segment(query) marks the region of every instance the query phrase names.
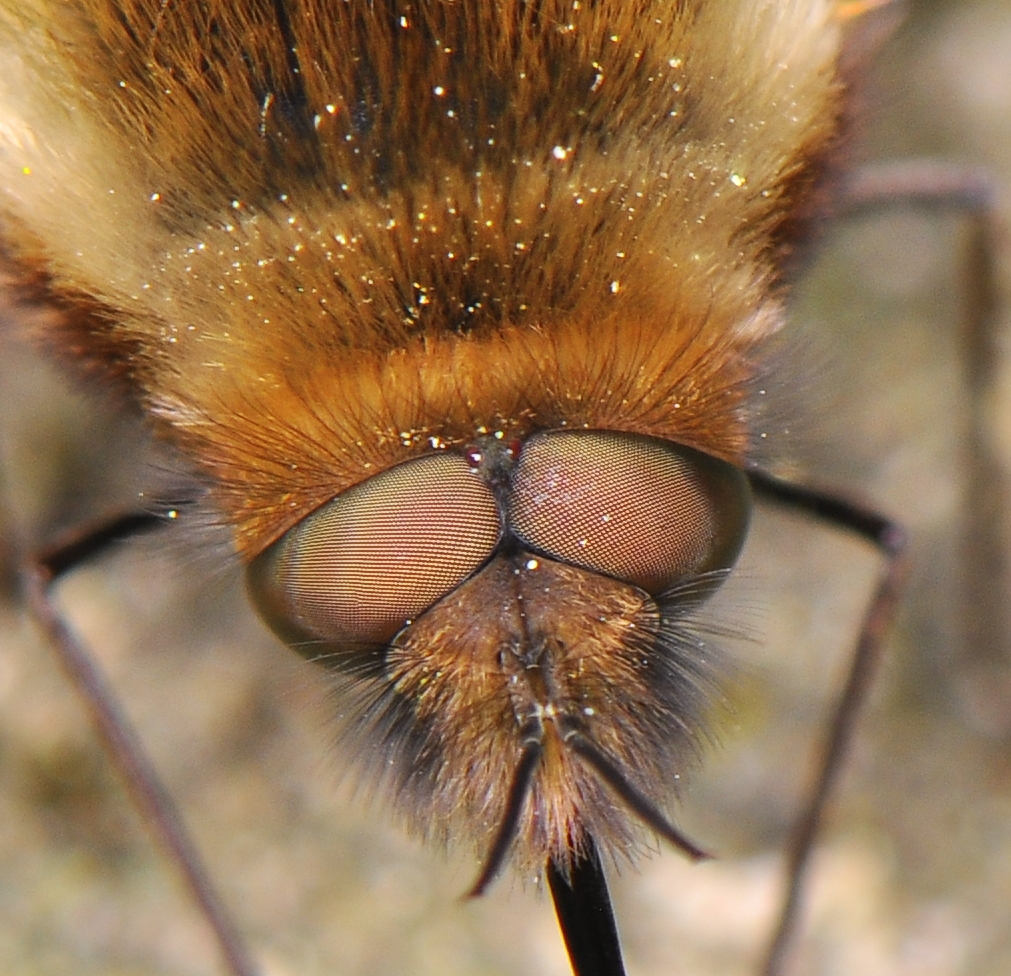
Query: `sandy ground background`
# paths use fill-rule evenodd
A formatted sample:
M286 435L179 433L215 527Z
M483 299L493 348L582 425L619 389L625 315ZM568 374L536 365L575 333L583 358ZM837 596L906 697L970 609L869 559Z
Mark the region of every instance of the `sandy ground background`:
M967 647L957 593L967 391L957 343L960 221L901 212L839 227L794 303L800 354L786 357L769 381L797 411L793 436L779 438L796 474L855 491L904 521L914 532L915 575L819 850L792 973L875 976L987 976L1011 972L1011 648ZM475 904L460 902L476 866L422 849L340 781L341 747L329 738L319 681L273 641L246 606L240 577L197 558L186 541L133 543L64 583L60 597L76 627L93 642L205 850L265 972L271 975L562 976L567 968L548 901L508 878ZM614 874L615 897L632 976L752 973L777 900L783 839L809 772L815 736L879 562L866 547L778 512L760 511L738 575L720 597L720 614L761 637L730 649L740 666L733 717L718 730L723 743L685 790L683 827L722 857L693 867L670 851ZM218 973L214 949L172 871L157 854L101 756L78 703L8 590L0 610L0 966L11 976L186 974ZM907 22L879 60L874 88L880 97L866 136L869 159L924 155L982 164L1002 185L1005 225L1011 227L1011 8L1009 0L911 2ZM40 538L129 500L150 478L142 434L68 388L54 371L0 332L0 550ZM1005 362L991 395L994 445L1011 469L1011 365L1005 316ZM1011 294L1011 243L1002 242L1003 300ZM993 529L1007 534L1008 514Z

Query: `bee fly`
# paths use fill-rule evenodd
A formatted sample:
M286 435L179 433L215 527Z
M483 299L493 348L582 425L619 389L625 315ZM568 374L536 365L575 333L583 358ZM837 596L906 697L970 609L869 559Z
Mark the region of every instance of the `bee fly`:
M107 746L217 933L231 973L257 971L167 796L96 669L47 596L53 580L128 535L186 518L226 526L262 619L331 686L343 752L416 835L473 851L482 864L470 893L482 894L507 866L547 881L576 976L617 976L625 971L602 865L631 858L656 834L692 860L707 857L706 843L678 827L673 786L698 753L722 677L706 632L706 604L731 572L746 537L754 497L790 507L858 534L886 556L812 796L790 851L790 891L767 971L776 971L793 927L808 853L905 573L902 530L873 511L762 471L764 354L784 327L786 290L817 219L884 191L834 180L850 118L849 76L871 4L814 0L495 0L78 0L0 0L0 232L16 295L53 312L33 337L69 367L138 409L193 475L190 494L81 532L38 557L25 577L30 607L84 691Z

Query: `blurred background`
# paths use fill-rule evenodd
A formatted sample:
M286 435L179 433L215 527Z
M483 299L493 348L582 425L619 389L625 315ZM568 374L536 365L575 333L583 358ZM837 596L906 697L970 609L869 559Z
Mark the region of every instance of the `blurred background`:
M790 973L875 976L987 976L1011 972L1011 636L1000 646L972 647L960 601L968 385L959 345L965 220L894 210L835 228L795 298L795 348L775 362L769 384L795 414L770 429L790 473L864 497L910 527L915 571L818 850ZM477 902L461 902L476 865L422 848L341 779L341 745L330 737L321 682L268 635L246 605L240 576L197 553L183 532L126 545L61 585L60 603L102 660L189 821L269 976L517 976L563 976L568 970L550 906L543 894L508 877ZM72 691L18 606L12 575L17 550L136 499L136 492L164 478L141 430L78 392L0 326L0 852L0 960L12 976L218 973L216 952L173 872L152 845L98 748ZM720 858L694 867L669 850L611 873L631 976L754 973L780 897L783 841L810 778L812 758L881 560L866 545L783 512L760 510L738 574L719 597L718 616L755 636L727 648L737 666L716 747L684 788L682 827ZM981 165L1001 187L1000 291L1007 310L1011 282L1011 0L927 0L907 3L908 17L875 63L861 153L868 160L926 156ZM1011 470L1011 339L1004 311L996 381L986 395L991 450ZM992 531L1007 540L1011 515L1005 512Z

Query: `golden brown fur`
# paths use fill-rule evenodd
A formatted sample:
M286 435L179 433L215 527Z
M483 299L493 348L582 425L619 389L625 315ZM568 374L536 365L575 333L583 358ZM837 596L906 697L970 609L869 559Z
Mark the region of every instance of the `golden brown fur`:
M27 273L48 275L51 290L72 311L88 295L88 315L68 315L64 337L85 359L129 346L128 382L163 430L204 472L244 551L255 552L313 508L376 469L429 448L429 438L466 441L478 427L504 429L591 425L660 435L733 460L745 457L749 435L744 398L751 348L781 325L777 278L787 220L834 141L841 97L835 72L840 40L828 0L686 2L434 2L422 4L290 2L281 20L267 3L81 0L73 15L62 2L12 0L0 5L6 65L0 103L0 202L8 248Z
M838 137L844 97L838 71L842 42L832 0L486 0L254 2L250 0L0 0L0 227L24 292L63 311L62 325L41 337L83 366L111 373L206 479L212 500L248 561L313 510L369 476L417 455L498 431L505 442L541 429L585 427L655 436L741 465L750 451L749 398L756 348L781 327L783 265ZM680 625L704 592L651 597L633 585L558 562L531 567L503 553L403 629L383 656L334 652L346 722L381 757L401 803L424 832L461 832L485 852L498 825L519 752L517 721L539 715L544 753L516 843L521 864L566 863L589 832L612 849L628 850L636 833L595 772L566 751L562 719L580 721L640 794L670 781L694 741L710 667Z

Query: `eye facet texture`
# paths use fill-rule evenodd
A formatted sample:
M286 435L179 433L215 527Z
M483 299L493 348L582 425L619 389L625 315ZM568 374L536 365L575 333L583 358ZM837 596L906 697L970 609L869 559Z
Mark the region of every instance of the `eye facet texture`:
M553 558L634 584L657 595L684 578L732 565L743 543L750 507L750 494L744 474L731 465L691 449L650 437L606 431L556 431L535 435L525 443L513 476L508 510L509 528L524 544Z
M253 599L270 624L285 640L311 654L323 644L386 644L410 621L450 593L491 557L507 533L513 540L509 550L533 551L559 562L604 575L659 596L680 582L732 565L742 545L750 511L750 494L745 475L732 465L686 447L651 437L608 431L548 431L527 438L504 482L494 491L471 462L454 453L440 453L404 462L351 488L304 519L253 561L248 576ZM504 527L496 492L501 494L506 523Z
M353 487L305 518L254 560L249 569L249 585L259 609L278 632L297 641L380 643L388 641L411 619L454 588L486 560L498 543L502 526L493 493L459 455L436 454L405 462Z

